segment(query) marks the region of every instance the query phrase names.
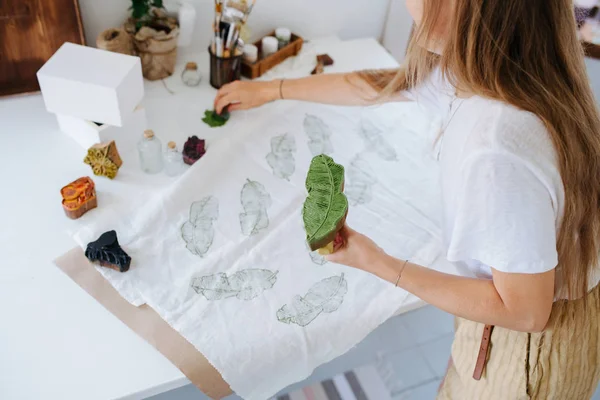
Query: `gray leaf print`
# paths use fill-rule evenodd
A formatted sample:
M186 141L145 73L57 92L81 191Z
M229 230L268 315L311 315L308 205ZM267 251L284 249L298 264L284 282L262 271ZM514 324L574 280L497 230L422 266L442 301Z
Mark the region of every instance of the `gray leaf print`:
M208 196L199 201L193 203L190 208L190 213L189 220L182 225L181 230L182 237L186 244L186 248L193 254L202 257L207 253L213 242L214 234L213 222L218 218L219 211L217 199L212 196Z
M261 230L266 229L269 225L269 220L267 210L271 205L272 201L264 186L258 182L252 181L248 179L241 191L240 199L244 212L240 214L240 222L242 233L247 236L258 234Z
M327 263L327 260L322 256L318 253L318 250L314 251L311 251L309 246L308 243L305 243L306 247L306 249L311 258L312 262L318 265L323 265Z
M285 305L277 311L277 319L281 322L289 324L294 323L300 326L305 327L322 313L331 313L337 310L343 302L344 296L347 292L347 283L343 273L339 276L335 276L324 279L312 286L304 297L298 295L293 298L290 305Z
M385 139L382 131L378 128L369 120L363 119L361 125L359 132L359 134L364 141L365 145L367 151L373 151L377 153L379 157L386 161L397 161L397 154L395 150Z
M195 292L202 295L208 300L212 301L235 297L240 300L248 301L254 299L264 291L272 288L277 280L277 275L278 271L273 272L269 270L261 269L248 269L239 271L228 277L225 273L217 273L213 275L192 278L190 285Z
M285 135L276 136L271 139L271 152L266 157L267 162L272 169L274 175L282 179L288 180L295 171L295 163L294 154L296 151L296 145L294 137L288 134L283 134Z
M377 179L369 164L363 159L358 156L353 159L347 171L347 182L344 191L348 199L350 205L355 206L368 203L372 198L372 186L377 183Z
M303 125L305 132L308 137L308 145L313 157L322 154L329 154L333 153L333 147L330 138L332 134L331 130L327 124L320 118L312 115L306 114Z
M327 263L328 261L316 251L313 251L309 253L309 254L311 258L312 262L318 265L323 265Z

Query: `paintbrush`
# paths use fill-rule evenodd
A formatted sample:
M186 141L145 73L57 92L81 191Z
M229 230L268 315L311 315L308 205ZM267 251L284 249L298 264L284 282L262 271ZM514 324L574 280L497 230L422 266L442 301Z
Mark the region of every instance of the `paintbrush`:
M232 56L239 56L233 60L233 64L232 67L230 80L233 81L238 67L238 63L240 62L241 57L240 57L243 53L243 51L244 43L242 39L238 39L235 43L231 52Z
M213 30L214 30L215 52L215 56L222 52L222 46L223 44L221 38L220 29L222 10L222 0L215 0L215 18ZM218 48L221 47L221 49Z
M256 0L253 0L246 10L242 19L242 24L245 24L256 2Z
M237 24L236 23L234 34L231 41L233 45L234 49L238 46L238 41L241 27Z
M235 23L230 23L227 29L226 30L227 32L225 44L226 51L230 50L233 43L233 38L235 33L236 27Z

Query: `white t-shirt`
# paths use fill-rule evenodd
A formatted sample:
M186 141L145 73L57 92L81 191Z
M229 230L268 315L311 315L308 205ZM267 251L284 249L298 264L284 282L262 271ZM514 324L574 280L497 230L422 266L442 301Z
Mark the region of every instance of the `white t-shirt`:
M559 170L557 156L547 129L537 116L502 102L475 96L465 99L453 97L454 89L442 80L437 70L428 83L406 94L436 114L442 113L442 134L439 140L443 211L443 231L448 260L454 263L464 275L488 279L492 278L491 268L508 273L543 273L556 267L558 258L556 244L564 207L564 190ZM600 280L600 268L596 268L590 277L589 288L594 288Z

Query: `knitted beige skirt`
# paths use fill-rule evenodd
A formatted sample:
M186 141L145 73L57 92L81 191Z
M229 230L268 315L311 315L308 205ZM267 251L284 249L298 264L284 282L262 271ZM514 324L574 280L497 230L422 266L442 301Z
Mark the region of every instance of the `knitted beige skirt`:
M456 334L452 349L452 360L437 397L438 400L472 400L487 399L518 400L522 399L567 400L589 400L597 387L600 377L600 285L587 294L585 307L583 299L571 301L559 301L554 304L547 330L540 333L524 333L496 327L491 336L488 360L480 380L474 380L473 374L484 327L483 324L457 318Z

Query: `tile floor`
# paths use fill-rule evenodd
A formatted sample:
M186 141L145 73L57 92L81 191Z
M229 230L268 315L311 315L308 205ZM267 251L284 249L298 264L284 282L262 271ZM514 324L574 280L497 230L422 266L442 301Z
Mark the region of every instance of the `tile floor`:
M450 352L453 335L453 317L431 306L427 306L420 309L389 320L372 333L348 353L316 369L310 378L283 390L281 394L324 380L342 372L367 364L375 364L388 387L394 400L429 400L434 399L441 379L444 374ZM148 400L209 400L192 385L188 385L150 398ZM593 400L600 400L600 389L594 395ZM236 395L227 398L227 400L240 400Z

